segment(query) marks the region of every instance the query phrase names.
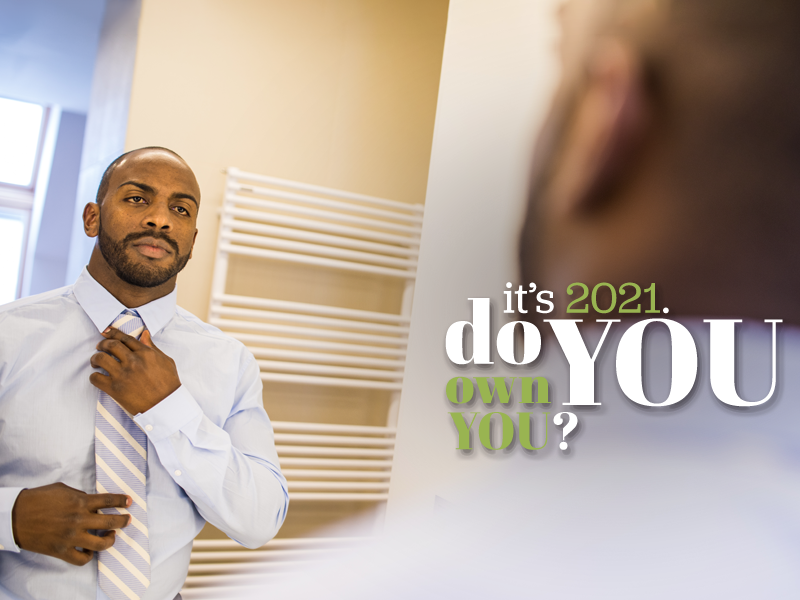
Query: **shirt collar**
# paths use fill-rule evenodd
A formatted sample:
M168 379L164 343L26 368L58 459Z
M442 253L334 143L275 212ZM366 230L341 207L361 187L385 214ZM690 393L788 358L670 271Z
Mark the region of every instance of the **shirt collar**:
M78 302L100 332L104 331L126 307L90 275L85 266L82 272L73 287L73 291ZM149 303L130 310L136 310L152 335L156 334L165 327L175 313L177 288L170 293Z

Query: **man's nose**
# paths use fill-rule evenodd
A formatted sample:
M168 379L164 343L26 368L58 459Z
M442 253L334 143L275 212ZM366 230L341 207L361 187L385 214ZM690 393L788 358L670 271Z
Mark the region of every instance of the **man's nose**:
M169 231L172 227L172 215L167 202L153 202L144 215L144 225L148 228L153 228L158 230Z

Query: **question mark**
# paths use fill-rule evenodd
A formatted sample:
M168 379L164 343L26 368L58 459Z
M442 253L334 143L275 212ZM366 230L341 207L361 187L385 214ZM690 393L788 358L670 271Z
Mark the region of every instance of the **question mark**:
M578 426L578 418L574 413L568 412L559 412L554 416L553 421L556 426L561 426L564 420L563 416L567 415L567 421L563 428L562 442L559 444L559 448L564 452L568 447L568 443L565 441L567 436Z

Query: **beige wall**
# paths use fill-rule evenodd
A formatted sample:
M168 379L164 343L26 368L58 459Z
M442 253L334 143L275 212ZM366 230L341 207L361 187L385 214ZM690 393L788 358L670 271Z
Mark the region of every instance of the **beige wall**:
M446 0L143 0L126 144L126 150L148 145L165 145L182 155L196 172L203 194L194 256L178 281L178 304L205 319L207 315L213 263L224 181L223 168L230 167L413 203L424 203L448 7ZM230 261L226 289L231 293L398 313L403 286L396 280L233 256ZM386 391L273 383L264 387L264 405L273 420L386 425L390 393ZM294 502L280 536L304 536L348 518L359 517L367 532L375 520L371 503L355 502L315 503ZM221 534L208 526L202 535L216 537ZM349 536L362 531L351 524Z
M198 225L200 232L192 261L180 277L178 303L204 319L207 313L219 207L224 183L223 169L227 166L409 202L424 202L447 12L447 0L143 0L126 146L165 145L182 155L195 170L204 196Z

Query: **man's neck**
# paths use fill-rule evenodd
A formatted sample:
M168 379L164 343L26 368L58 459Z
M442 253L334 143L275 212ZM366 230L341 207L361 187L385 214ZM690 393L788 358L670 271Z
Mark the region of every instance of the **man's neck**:
M177 276L158 286L150 288L136 286L122 280L108 264L97 246L94 247L87 269L90 275L101 285L127 308L133 309L142 306L167 295L174 290Z

